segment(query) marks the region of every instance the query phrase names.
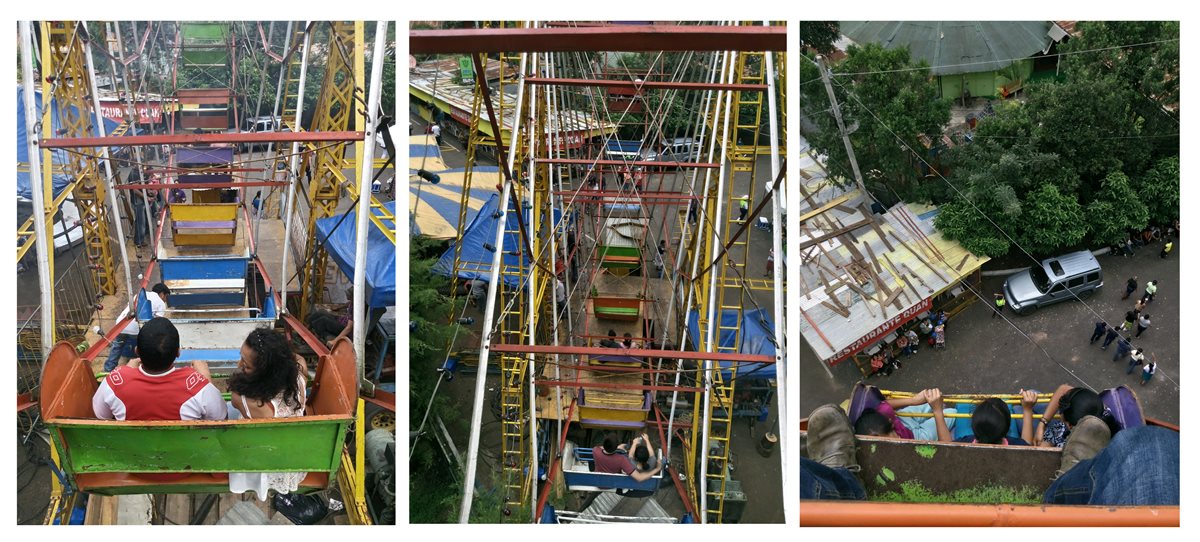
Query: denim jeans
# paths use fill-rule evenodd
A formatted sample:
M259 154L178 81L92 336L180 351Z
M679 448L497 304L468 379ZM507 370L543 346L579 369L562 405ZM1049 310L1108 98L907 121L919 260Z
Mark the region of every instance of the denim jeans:
M1161 427L1143 426L1119 431L1109 445L1094 458L1081 461L1050 485L1043 497L1046 504L1128 505L1178 505L1180 496L1180 476L1179 471L1180 453L1178 433Z
M839 500L865 500L866 496L863 486L852 472L844 468L832 468L802 456L800 468L800 499Z
M136 357L136 353L134 349L136 345L136 335L132 335L121 333L116 336L111 344L108 357L102 369L106 372L110 372L115 369L121 357L131 358Z

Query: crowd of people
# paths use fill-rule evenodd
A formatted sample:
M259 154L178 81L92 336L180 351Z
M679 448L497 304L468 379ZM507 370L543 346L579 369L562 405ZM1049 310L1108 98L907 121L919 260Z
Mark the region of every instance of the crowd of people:
M889 376L896 370L902 368L903 364L900 359L917 354L923 341L930 347L934 349L944 349L946 340L946 325L949 317L944 310L940 310L931 316L920 320L916 325L899 331L896 340L891 344L885 344L876 352L870 355L870 363L871 369L867 376L871 377L880 376Z

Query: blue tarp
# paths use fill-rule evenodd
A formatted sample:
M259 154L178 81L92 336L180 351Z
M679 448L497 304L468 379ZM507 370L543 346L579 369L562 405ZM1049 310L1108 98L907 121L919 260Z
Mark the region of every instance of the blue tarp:
M499 208L499 194L493 193L464 230L462 240L463 246L458 277L462 279L478 279L487 280L490 274L494 251L487 248L493 245L495 241L496 229L499 224L499 217L495 216ZM506 214L509 233L504 234L503 253L503 266L516 266L522 263L519 258L524 257L525 266L529 264L528 255L520 256L514 255L522 245L519 230L517 214L510 212ZM432 272L445 276L450 276L454 270L455 245L453 241L449 248L432 268ZM509 287L520 287L520 280L517 276L502 276L505 285Z
M774 330L772 311L767 309L742 310L741 335L742 342L737 349L737 353L775 356L775 345L773 344ZM738 378L776 378L776 364L741 363L738 369ZM703 344L705 337L700 334L696 311L691 311L688 316L688 335L694 349L699 350L697 346ZM720 326L732 328L736 325L739 311L735 310L723 310L721 314ZM731 329L719 329L718 344L722 347L732 347L735 339L735 331ZM730 374L728 369L733 362L719 362L726 377Z
M494 244L499 218L496 214L499 208L499 194L493 193L469 223L463 234L463 246L458 277L462 279L479 279L488 280L494 252L487 248ZM507 217L507 232L503 238L503 266L516 266L522 263L515 253L522 252L522 242L517 213L510 207ZM450 276L454 268L455 243L451 242L449 248L432 268L432 272L445 276ZM505 285L511 287L520 287L522 281L518 277L505 275L502 279ZM528 255L524 255L524 264L527 268L531 265ZM562 215L556 212L555 228ZM526 224L527 230L532 229Z
M396 247L374 224L368 222L368 235L366 251L366 261L367 303L371 308L379 308L396 305ZM334 229L341 217L340 215L317 220L318 239L324 239L324 245L329 255L334 258L342 272L348 277L353 277L356 248L356 211L352 211L335 231ZM395 202L386 202L383 206L395 217ZM387 225L394 228L394 224Z
M17 161L21 164L28 164L29 158L24 106L24 95L22 87L17 85L17 130L16 134L17 154ZM29 172L17 171L17 194L19 198L30 199L32 195ZM56 99L52 104L52 130L43 130L43 133L56 133L62 128L59 110ZM54 175L52 184L55 197L72 181L67 175ZM52 151L53 163L57 165L67 163L70 154L65 150ZM121 123L104 118L105 134L112 133ZM41 119L42 111L42 95L39 90L35 95L37 114ZM87 135L92 136L97 135L93 128ZM134 130L130 130L126 135L134 135ZM119 148L112 148L113 152ZM72 106L71 111L76 111Z

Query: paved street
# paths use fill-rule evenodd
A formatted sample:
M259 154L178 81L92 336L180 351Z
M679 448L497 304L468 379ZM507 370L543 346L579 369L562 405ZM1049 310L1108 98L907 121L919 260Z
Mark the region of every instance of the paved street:
M1025 318L1009 311L1004 314L1013 325L991 318L987 304L978 301L952 319L947 326L947 348L939 353L925 346L916 355L903 359L903 367L888 377L871 378L869 382L885 389L912 391L938 386L944 393L1014 393L1023 387L1051 393L1061 383L1088 385L1096 391L1126 383L1137 393L1147 415L1177 425L1180 420L1179 400L1180 364L1180 242L1166 260L1158 258L1159 246L1141 249L1131 258L1103 255L1097 257L1104 272L1105 285L1085 305L1074 300L1046 307ZM1135 300L1122 301L1126 279L1136 274L1142 287L1149 280L1159 279L1159 292L1144 312L1152 316L1152 326L1132 344L1146 349L1147 358L1157 357L1160 369L1149 384L1140 387L1140 374L1125 375L1127 364L1110 361L1116 345L1100 352L1100 343L1088 345L1097 315L1119 325ZM821 369L811 349L803 341L796 348L800 382L800 417L806 417L817 405L846 401L854 383L862 376L849 359L833 368L833 380ZM991 294L1000 290L1004 277L984 277L982 294L990 301Z

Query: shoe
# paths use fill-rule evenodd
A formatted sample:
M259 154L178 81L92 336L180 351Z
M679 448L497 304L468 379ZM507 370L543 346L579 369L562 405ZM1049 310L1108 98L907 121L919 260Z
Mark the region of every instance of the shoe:
M852 427L845 412L838 405L828 404L817 408L809 417L807 450L809 458L831 468L845 468L856 473L860 468L856 460L855 439Z
M1055 475L1055 480L1067 472L1080 461L1093 458L1111 442L1111 433L1106 423L1094 416L1085 416L1072 430L1063 446L1060 468Z

